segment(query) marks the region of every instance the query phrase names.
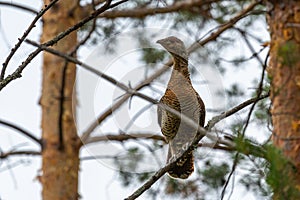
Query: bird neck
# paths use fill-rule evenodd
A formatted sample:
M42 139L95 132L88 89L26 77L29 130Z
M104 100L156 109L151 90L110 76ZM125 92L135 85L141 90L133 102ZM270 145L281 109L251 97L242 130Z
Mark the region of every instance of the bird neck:
M188 60L178 56L174 56L173 54L174 65L173 63L173 68L170 80L170 82L176 81L178 84L178 80L182 80L186 81L191 82L190 78L190 74L188 68Z

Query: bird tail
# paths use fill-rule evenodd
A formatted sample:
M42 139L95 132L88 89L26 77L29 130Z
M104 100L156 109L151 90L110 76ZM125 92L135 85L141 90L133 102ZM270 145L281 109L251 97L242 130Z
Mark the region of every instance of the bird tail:
M186 179L187 178L193 173L194 169L194 160L193 151L190 151L185 157L180 159L174 166L174 167L169 170L168 173L171 177L176 178ZM168 160L168 163L172 156L173 156L171 151L169 147L167 162Z

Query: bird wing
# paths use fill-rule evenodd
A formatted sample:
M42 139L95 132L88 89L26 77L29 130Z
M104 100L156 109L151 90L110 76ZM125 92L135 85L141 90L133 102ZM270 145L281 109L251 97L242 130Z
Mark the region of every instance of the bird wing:
M166 137L167 141L171 141L172 137L173 139L178 131L178 127L180 123L180 118L177 116L167 111L160 107L159 106L157 110L158 122L161 128L162 134ZM164 96L160 99L160 103L170 107L171 108L180 112L180 105L178 100L174 92L170 89L166 89Z
M189 118L194 120L194 122L202 126L204 125L205 115L205 110L204 105L200 97L196 91L191 87L184 87L184 84L177 89L175 89L177 96L177 100L182 114ZM186 123L179 118L177 122L177 128L173 138L169 142L169 150L167 158L167 163L171 162L176 159L187 149L194 137L197 133L197 129L191 127ZM194 165L193 167L194 159L193 153L191 150L187 155L181 158L176 164L177 165L170 170L169 169L169 173L172 177L186 179L194 170Z
M201 98L197 92L195 92L197 96L198 102L198 104L200 107L199 123L200 126L204 127L205 119L206 109L205 111L205 106Z

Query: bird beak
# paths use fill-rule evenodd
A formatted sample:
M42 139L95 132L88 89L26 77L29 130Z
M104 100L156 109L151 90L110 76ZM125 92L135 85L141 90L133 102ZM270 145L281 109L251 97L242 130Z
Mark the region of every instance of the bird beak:
M156 43L161 44L162 40L157 40Z

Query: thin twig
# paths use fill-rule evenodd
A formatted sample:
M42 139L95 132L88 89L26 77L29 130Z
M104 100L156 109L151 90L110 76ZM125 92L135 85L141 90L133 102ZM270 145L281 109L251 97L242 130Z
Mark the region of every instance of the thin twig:
M94 120L82 134L81 139L84 144L88 139L90 135L98 126L102 122L115 111L125 102L128 101L126 100L132 96L129 94L124 94L121 99L120 99L102 113L101 114L97 116L96 120ZM169 69L168 63L167 64L157 71L152 75L143 81L133 88L133 90L137 91L143 88L148 85L155 79L164 73ZM168 62L170 63L172 63L173 62Z
M241 59L228 60L224 58L220 57L219 56L219 60L230 63L235 63L240 62L238 63L245 62L251 60L262 52L266 47L262 47L259 51L253 53L250 57Z
M256 55L256 57L258 61L262 66L262 71L260 80L259 85L256 91L256 96L259 97L260 97L263 91L263 84L265 75L265 71L267 66L267 61L269 57L269 52L266 57L264 62L262 62L260 58ZM224 198L226 189L232 176L233 175L238 163L238 160L240 152L237 152L235 156L232 168L226 181L222 190L221 200ZM254 101L249 111L245 125L244 125L242 133L240 137L242 137L242 139L245 135L245 133L250 121L250 119L254 110L256 103L257 105L258 100L257 100L255 101ZM255 51L250 43L247 43L249 47L250 49L251 47L251 51ZM247 39L246 42L248 41Z
M122 0L110 5L111 1L112 0L108 0L104 5L94 12L89 16L85 18L76 24L65 31L59 34L56 37L42 44L45 46L51 46L55 44L62 39L74 31L75 31L80 28L88 22L96 17L100 14L108 9L114 8L115 7L129 0ZM0 91L9 83L14 80L21 77L22 72L25 68L42 50L43 49L38 48L28 56L26 60L10 75L9 75L4 79L0 82Z
M13 129L16 130L24 135L29 138L36 142L41 146L42 146L42 144L41 140L37 138L31 133L25 130L17 125L13 124L13 123L2 120L0 120L0 124L4 125Z
M236 167L238 163L239 152L238 151L235 155L232 167L228 177L225 183L221 193L221 200L223 200L225 196L226 189L233 174L234 174Z
M209 131L214 127L216 123L217 123L225 118L229 117L230 116L244 108L253 103L263 99L269 97L269 93L262 95L261 96L252 98L248 100L229 110L224 112L219 115L215 116L210 120L208 122L205 128L206 129Z
M39 12L35 10L34 9L20 4L14 3L12 1L10 2L0 2L0 5L8 6L21 9L29 12L35 14L39 14Z
M109 156L111 155L96 155L94 156L88 156L82 157L81 156L80 161L86 161L98 159L116 159L119 157L115 155Z
M131 119L123 130L125 131L123 132L127 132L137 119L147 110L153 106L153 104L151 103L147 105L142 108L136 113L131 117Z
M52 0L49 5L45 6L45 8L41 10L33 20L21 38L18 38L18 43L14 46L16 47L12 48L10 53L7 57L4 63L1 71L0 80L1 81L4 79L5 73L7 67L9 62L18 49L21 45L25 39L31 31L36 25L35 24L44 14L47 11L56 3L60 0Z
M79 40L79 42L76 46L71 52L70 55L72 55L83 45L89 40L92 35L93 31L94 32L96 28L96 23L97 19L95 18L92 23L91 31L90 29L88 33L80 42Z
M263 1L261 0L257 1L255 1L251 4L245 9L243 10L238 14L227 22L220 26L220 28L215 32L214 32L208 37L207 38L197 42L198 43L193 44L192 46L188 48L189 51L193 51L195 49L199 48L199 46L203 46L202 42L203 43L206 43L206 40L210 41L216 39L221 33L230 28L240 20L247 16L247 13L254 9L254 7L255 7Z
M262 66L264 66L264 64L262 60L256 52L254 48L247 37L245 31L239 28L236 28L243 37L242 37L250 50L252 52L252 56L254 56L260 64Z
M33 150L26 150L22 151L17 151L1 152L0 155L0 159L6 159L11 156L16 156L31 155L41 155L41 152Z

